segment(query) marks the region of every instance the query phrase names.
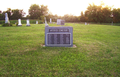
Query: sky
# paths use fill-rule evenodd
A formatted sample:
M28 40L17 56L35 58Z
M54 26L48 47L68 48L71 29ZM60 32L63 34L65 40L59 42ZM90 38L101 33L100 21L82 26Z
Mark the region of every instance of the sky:
M0 2L0 10L5 11L8 9L6 8L17 9L23 9L23 10L26 14L27 15L28 15L28 11L31 5L33 4L42 5L42 4L46 6L47 5L49 10L53 15L57 14L59 16L64 16L66 14L70 14L74 15L79 16L82 10L84 12L87 8L89 5L90 4L95 3L93 4L100 5L101 1L105 3L105 5L112 6L114 7L112 8L120 8L120 4L118 0L3 0L1 1Z

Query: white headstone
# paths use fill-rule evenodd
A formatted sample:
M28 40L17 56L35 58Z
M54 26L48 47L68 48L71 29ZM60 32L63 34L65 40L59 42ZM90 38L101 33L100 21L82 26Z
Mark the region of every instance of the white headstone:
M86 21L85 24L86 25L87 25Z
M61 19L57 19L57 25L60 25L61 23Z
M18 19L18 26L22 26L21 21L21 19Z
M64 25L65 21L61 19L57 19L57 25Z
M38 24L38 21L36 21L36 24Z
M45 27L46 27L50 26L47 24L46 17L44 17L45 21Z
M50 17L50 23L52 23L52 19Z
M26 20L27 22L26 26L30 26L30 24L29 19Z
M5 13L5 23L10 23L9 20L8 15L9 14Z

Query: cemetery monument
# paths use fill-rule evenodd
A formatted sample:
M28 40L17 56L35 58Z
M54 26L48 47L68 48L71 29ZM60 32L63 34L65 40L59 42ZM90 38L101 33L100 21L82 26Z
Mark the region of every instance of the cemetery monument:
M29 19L26 20L27 22L26 26L30 26L30 24Z
M85 22L85 25L87 25L87 22Z
M9 14L5 13L5 23L6 23L10 24L9 20L8 15Z
M52 23L52 19L50 17L50 23Z
M22 26L21 21L21 19L18 19L18 26Z
M38 24L38 21L36 21L36 24Z
M44 17L45 21L45 27L46 27L50 26L47 24L46 17Z
M59 25L61 20L62 19L57 19L57 25Z
M64 25L65 21L61 19L57 19L57 25Z

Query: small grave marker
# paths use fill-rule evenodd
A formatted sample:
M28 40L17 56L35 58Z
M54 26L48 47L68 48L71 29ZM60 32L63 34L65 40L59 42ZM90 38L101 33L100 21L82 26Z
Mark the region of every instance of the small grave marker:
M52 19L50 17L50 23L52 23Z
M18 19L18 26L22 26L21 21L21 19Z
M38 24L38 21L36 21L36 24Z
M27 22L26 26L30 26L30 24L29 19L26 20Z

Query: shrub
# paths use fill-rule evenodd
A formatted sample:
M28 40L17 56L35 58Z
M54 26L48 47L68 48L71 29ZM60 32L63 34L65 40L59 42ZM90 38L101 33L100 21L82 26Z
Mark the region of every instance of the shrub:
M43 24L42 20L41 22L40 20L39 24Z
M2 24L3 27L12 26L12 24L10 23L6 23Z
M18 22L14 24L16 25L17 26L18 26Z
M2 24L6 22L4 20L0 20L0 24Z

